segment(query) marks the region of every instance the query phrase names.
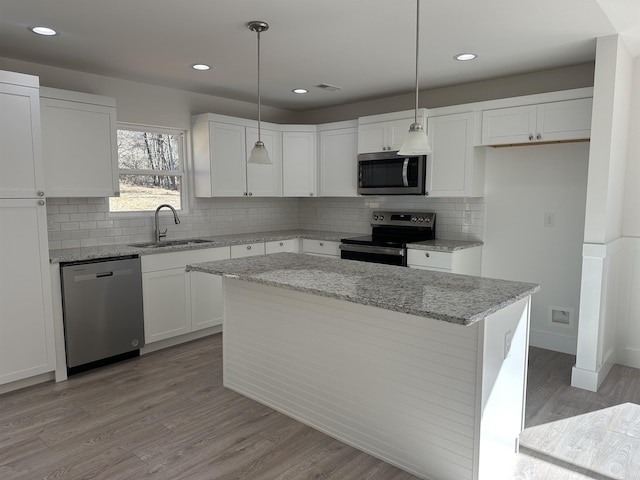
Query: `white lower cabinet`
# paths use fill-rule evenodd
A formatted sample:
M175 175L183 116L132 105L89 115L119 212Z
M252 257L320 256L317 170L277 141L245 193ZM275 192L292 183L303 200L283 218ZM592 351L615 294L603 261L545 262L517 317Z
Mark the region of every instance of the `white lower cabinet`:
M191 271L189 274L190 279L191 325L191 331L195 331L214 326L222 325L223 319L222 284L222 276L196 271Z
M56 366L53 325L53 315L50 278L48 260L46 215L44 200L32 199L0 199L0 255L3 273L0 277L0 385L5 384L55 370Z
M231 258L237 258L261 255L265 254L265 246L264 242L256 242L251 244L235 245L231 246Z
M300 250L299 239L296 238L292 239L265 242L265 253L267 254L284 252L299 253Z
M340 257L340 250L339 248L340 242L328 241L322 240L306 239L302 239L302 253L314 255L323 255L335 257Z
M418 269L479 276L481 272L481 254L482 248L477 246L448 252L436 251L429 251L414 249L408 249L407 254L407 266Z
M212 275L186 271L186 265L196 263L230 258L230 247L220 247L218 248L195 250L142 256L142 265L145 337L146 344L174 337L221 323L221 278Z

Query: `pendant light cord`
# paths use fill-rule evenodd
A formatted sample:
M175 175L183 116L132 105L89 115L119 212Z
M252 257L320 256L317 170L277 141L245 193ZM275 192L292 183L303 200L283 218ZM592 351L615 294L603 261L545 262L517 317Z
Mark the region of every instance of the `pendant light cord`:
M257 31L257 64L257 85L258 107L258 141L261 141L261 108L260 73L260 39L261 33L259 29Z
M418 113L419 79L418 75L419 73L419 34L420 12L420 0L416 0L417 7L416 22L416 62L415 85L415 117L414 119L415 123L418 123Z

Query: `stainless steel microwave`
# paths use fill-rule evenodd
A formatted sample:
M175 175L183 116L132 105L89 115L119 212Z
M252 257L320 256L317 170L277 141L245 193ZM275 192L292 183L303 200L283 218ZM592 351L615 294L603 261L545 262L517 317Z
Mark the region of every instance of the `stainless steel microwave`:
M399 156L395 151L359 154L357 159L358 169L358 184L357 193L364 195L425 195L426 181L426 155L416 156Z

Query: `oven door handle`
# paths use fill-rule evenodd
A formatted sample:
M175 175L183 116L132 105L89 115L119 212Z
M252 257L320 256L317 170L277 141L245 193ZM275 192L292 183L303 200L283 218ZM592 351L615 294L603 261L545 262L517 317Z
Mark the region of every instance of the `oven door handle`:
M408 167L410 159L409 158L405 158L404 160L402 172L403 181L403 185L406 187L410 186L409 185L408 176Z
M360 245L344 244L339 245L340 250L362 253L379 254L397 256L405 256L405 249L403 248L386 247L374 246Z

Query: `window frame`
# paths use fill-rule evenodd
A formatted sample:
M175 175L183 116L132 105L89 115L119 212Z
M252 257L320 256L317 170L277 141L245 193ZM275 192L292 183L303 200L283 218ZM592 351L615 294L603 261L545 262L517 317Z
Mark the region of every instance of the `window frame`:
M180 198L181 208L176 210L180 213L185 214L189 214L188 191L188 187L187 156L189 151L187 147L187 138L188 132L182 129L176 128L118 122L116 125L116 130L123 130L139 132L155 133L178 136L179 140L179 153L181 170L162 171L146 169L120 169L118 156L118 182L120 182L120 175L163 176L180 176ZM108 218L118 218L147 217L155 212L154 210L112 211L108 200L107 205L107 214Z

